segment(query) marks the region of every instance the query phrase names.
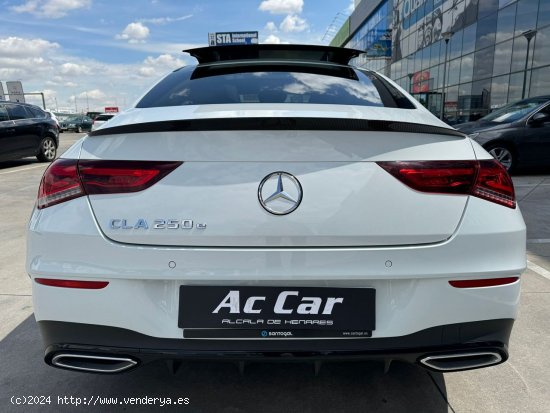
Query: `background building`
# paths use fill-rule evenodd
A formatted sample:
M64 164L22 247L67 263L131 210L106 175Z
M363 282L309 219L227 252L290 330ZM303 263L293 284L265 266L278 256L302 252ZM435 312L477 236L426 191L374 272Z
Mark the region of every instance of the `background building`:
M443 105L445 117L451 124L476 119L505 104L525 97L550 94L550 0L363 0L357 3L354 11L333 39L331 45L361 49L367 52L354 63L359 66L379 71L389 76L410 92L430 110L439 117ZM446 76L445 89L442 83Z

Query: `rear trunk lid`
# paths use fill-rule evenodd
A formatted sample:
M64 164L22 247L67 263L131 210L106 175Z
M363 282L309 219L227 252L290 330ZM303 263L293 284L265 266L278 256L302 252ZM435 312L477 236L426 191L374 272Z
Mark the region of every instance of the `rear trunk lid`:
M182 165L151 187L140 192L125 194L91 195L89 200L98 225L107 237L117 242L141 245L187 247L364 247L425 244L445 241L456 231L467 203L467 196L420 193L406 186L381 168L375 161L412 160L469 160L475 158L469 139L445 134L412 132L407 133L378 130L306 130L273 128L269 130L195 130L188 126L179 130L133 133L121 129L112 134L103 129L99 135L86 138L82 147L80 159L183 161ZM275 215L261 204L277 191L278 175L271 177L260 190L263 179L281 171L296 179L299 185L295 185L290 177L282 179L284 189L292 199L267 202L277 211L293 205L298 199L297 188L302 187L301 203L287 215Z

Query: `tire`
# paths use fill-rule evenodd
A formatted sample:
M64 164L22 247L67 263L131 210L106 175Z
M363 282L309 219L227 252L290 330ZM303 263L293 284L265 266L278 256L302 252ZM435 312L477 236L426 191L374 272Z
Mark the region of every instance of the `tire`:
M57 148L54 139L51 137L45 137L41 142L38 153L36 157L41 162L50 162L54 160L57 152Z
M504 144L494 144L487 147L486 150L497 160L504 166L509 173L513 171L517 165L517 158L515 152L508 146Z
M82 133L82 127L80 126L78 126L76 132L78 133Z

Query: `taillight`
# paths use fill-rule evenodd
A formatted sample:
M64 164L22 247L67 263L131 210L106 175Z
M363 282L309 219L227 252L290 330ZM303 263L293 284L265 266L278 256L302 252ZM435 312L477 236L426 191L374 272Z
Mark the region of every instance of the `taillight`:
M78 176L77 165L77 160L71 159L56 159L46 170L42 178L39 188L38 195L37 208L41 209L85 195Z
M379 166L408 186L418 191L432 193L467 195L471 195L512 208L516 208L515 195L512 181L504 167L497 160L482 160L480 161L392 161L376 162Z
M480 166L475 186L472 191L472 195L493 202L512 208L516 208L515 193L512 180L506 170L498 160L483 160L478 162Z
M137 192L149 188L182 164L182 162L148 161L77 160L73 159L58 159L51 164L45 172L39 188L37 209L41 209L85 195L124 193Z
M121 161L99 160L81 160L78 164L80 177L86 193L90 195L95 194L107 194L136 192L141 191L153 185L182 164L182 162L146 161Z
M469 194L475 181L477 161L400 161L396 162L378 162L378 165L405 184L412 188L422 192L439 193Z

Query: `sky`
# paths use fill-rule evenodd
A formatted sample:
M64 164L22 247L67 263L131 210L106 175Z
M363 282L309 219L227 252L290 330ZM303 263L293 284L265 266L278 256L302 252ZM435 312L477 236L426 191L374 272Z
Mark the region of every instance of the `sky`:
M167 73L181 66L197 63L195 59L181 51L188 48L207 46L208 32L247 31L258 31L260 43L283 43L328 44L332 38L324 36L334 20L341 23L352 10L353 0L61 0L0 0L0 79L6 92L6 81L21 80L25 92L44 92L47 108L55 110L102 110L107 106L118 106L122 110L129 107L157 81ZM26 97L28 103L42 104L39 97Z

